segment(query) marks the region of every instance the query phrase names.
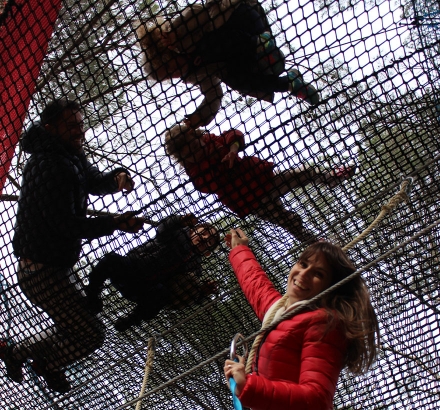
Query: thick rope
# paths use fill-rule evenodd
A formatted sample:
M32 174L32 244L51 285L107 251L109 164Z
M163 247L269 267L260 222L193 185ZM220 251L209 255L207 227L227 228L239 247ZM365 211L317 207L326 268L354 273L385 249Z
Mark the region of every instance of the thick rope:
M154 358L155 352L155 338L151 336L148 342L147 355L147 357L144 371L144 375L141 389L139 395L138 401L135 410L141 410L142 398L144 395L150 372L153 365Z
M383 205L381 211L374 221L359 235L352 241L341 249L344 251L351 249L358 243L371 233L370 232L385 218L385 216L397 207L400 203L404 201L408 203L409 201L408 193L412 182L412 178L407 178L401 183L401 187L399 192L393 196L387 204Z
M387 204L383 205L381 211L374 221L359 235L351 242L342 248L345 251L349 250L362 240L381 222L384 217L404 201L408 202L408 192L412 179L407 178L401 183L401 187L399 192L393 196ZM246 375L252 373L252 366L256 353L258 350L262 341L265 337L268 330L274 328L271 325L274 318L277 312L282 306L286 306L288 296L286 294L277 302L268 316L264 320L260 332L254 341L251 348L246 362L245 371ZM283 315L284 319L289 319L294 316L297 312L303 308L303 306L300 309L295 308ZM342 281L330 288L332 291L346 282L347 281ZM328 293L324 291L318 297L320 298ZM348 277L352 278L355 276L351 275Z

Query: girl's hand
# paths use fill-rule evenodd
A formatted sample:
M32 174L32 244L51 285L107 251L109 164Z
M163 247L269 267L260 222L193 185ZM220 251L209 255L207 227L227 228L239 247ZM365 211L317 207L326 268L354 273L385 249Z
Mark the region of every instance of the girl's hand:
M244 232L239 228L235 228L237 229L231 229L230 233L226 235L224 239L226 243L227 246L231 249L235 248L236 246L243 245L248 246L249 242L249 240L246 236Z
M245 359L240 356L236 356L239 358L239 363L231 360L225 360L224 372L227 382L229 388L229 380L232 376L236 383L235 395L239 396L240 395L246 383L245 366Z
M233 167L238 155L237 154L236 152L232 151L230 151L222 160L221 162L227 162L229 163L229 167L230 169Z

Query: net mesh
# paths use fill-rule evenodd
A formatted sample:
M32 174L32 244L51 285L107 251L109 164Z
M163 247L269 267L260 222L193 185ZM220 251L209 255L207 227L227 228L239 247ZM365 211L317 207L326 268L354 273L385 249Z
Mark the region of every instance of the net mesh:
M319 90L321 102L314 107L278 83L271 103L266 92L258 94L243 79L208 69L195 76L179 74L165 81L154 81L147 75L135 30L140 24L162 16L167 20L179 18L189 3L182 1L109 1L64 0L31 98L24 129L38 119L43 107L53 99L64 97L79 102L85 114L86 139L84 147L88 160L102 170L126 167L137 186L131 193L89 197L89 215L115 215L139 209L149 221L137 235L116 231L114 235L85 240L74 271L78 286L87 286L92 268L110 251L123 255L156 236L159 221L174 215L194 214L200 221L213 223L223 235L238 225L249 234L253 251L278 289L283 291L290 266L305 246L279 225L268 222L268 215L249 214L241 218L219 201L219 196L198 191L193 178L164 150L164 131L186 119L194 119L209 98L213 98L204 122L209 133L217 135L232 128L242 131L245 141L244 155L271 161L279 174L303 166L329 171L350 163L357 165L355 176L334 187L316 182L277 193L282 207L299 215L308 231L344 246L369 225L386 201L399 189L402 175L415 177L409 203L401 206L348 255L360 268L438 219L438 172L440 104L438 99L440 2L436 1L260 1L277 47L285 56L285 71L299 69L304 81ZM173 291L176 298L190 294L181 307L168 303L153 317L120 333L113 324L135 307L108 281L102 293L104 306L101 317L107 334L100 348L64 367L72 388L68 393L55 393L28 362L24 367L24 379L21 385L7 379L2 361L3 387L0 397L0 408L65 409L133 409L142 383L148 339L154 335L158 341L142 409L231 409L231 397L223 376L224 351L236 331L249 336L261 326L239 288L228 261L224 244L203 261L201 275L187 284L181 277ZM343 371L334 400L334 409L436 409L439 401L439 234L436 228L402 248L364 273L380 323L382 343L378 360L368 374L356 377ZM1 339L17 343L53 325L48 315L28 300L16 282L17 261L11 246L24 167L30 156L17 145L1 198L2 269L0 323ZM0 24L20 9L18 0L0 4ZM195 303L203 283L215 283L217 289ZM189 70L200 70L194 58ZM15 111L3 113L12 122ZM167 77L176 72L166 65ZM39 23L29 19L29 28Z

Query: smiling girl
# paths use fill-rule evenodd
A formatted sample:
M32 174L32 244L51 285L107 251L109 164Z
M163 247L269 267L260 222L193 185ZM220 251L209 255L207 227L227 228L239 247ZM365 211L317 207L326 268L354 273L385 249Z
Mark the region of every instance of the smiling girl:
M358 275L349 282L323 297L316 303L290 318L283 321L265 335L252 363L252 372L246 375L243 357L239 363L230 360L226 361L224 371L227 381L232 376L236 382L236 394L243 405L253 410L264 409L331 410L339 374L344 367L354 373L361 373L369 369L376 356L376 339L379 333L376 315L371 304L369 292L363 279ZM224 239L231 250L229 258L242 290L257 315L261 320L274 314L273 322L286 312L299 306L353 273L356 269L341 248L327 242L317 242L308 247L289 272L285 302L280 306L281 295L266 275L248 246L248 239L242 230L236 228Z

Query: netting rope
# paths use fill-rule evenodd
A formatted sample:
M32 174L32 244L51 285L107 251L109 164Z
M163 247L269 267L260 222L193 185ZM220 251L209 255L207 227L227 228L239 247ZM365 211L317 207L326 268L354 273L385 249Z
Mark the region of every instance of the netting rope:
M338 287L343 285L351 280L358 275L368 270L389 257L402 248L419 238L427 234L440 225L440 219L438 219L426 227L420 230L409 238L378 257L341 281L326 290L325 294L330 293ZM123 405L116 408L115 410L121 410L126 408L149 396L158 392L174 384L178 381L186 377L195 371L203 367L212 362L225 357L229 352L229 348L227 348L208 359L168 381L142 395L135 399L128 402ZM288 312L285 315L281 315L280 318L268 325L264 332L269 331L288 318L298 313L303 310L304 306L300 306ZM241 342L237 343L238 346L255 338L261 333L263 329L260 330L248 336ZM324 293L324 292L307 301L311 304L317 302Z

